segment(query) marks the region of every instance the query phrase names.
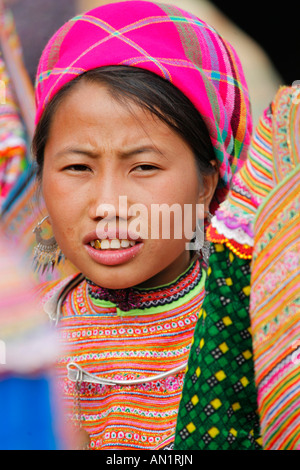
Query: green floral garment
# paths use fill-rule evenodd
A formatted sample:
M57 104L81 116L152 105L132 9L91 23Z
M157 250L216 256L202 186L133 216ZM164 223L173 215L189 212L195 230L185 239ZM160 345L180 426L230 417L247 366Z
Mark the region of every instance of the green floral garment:
M255 450L261 448L259 421L257 410L257 394L254 381L254 368L249 313L250 275L250 261L239 258L223 244L212 244L206 284L206 295L195 330L179 411L175 440L175 450Z

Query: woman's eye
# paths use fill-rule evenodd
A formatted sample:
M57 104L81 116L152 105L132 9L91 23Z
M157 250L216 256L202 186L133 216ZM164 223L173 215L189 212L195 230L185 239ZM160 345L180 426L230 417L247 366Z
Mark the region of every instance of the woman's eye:
M81 164L72 164L74 165L70 165L65 168L66 170L70 170L76 172L81 172L90 171L90 168L88 166Z
M142 164L137 166L133 169L135 170L143 172L146 171L156 170L159 169L155 166L150 164Z

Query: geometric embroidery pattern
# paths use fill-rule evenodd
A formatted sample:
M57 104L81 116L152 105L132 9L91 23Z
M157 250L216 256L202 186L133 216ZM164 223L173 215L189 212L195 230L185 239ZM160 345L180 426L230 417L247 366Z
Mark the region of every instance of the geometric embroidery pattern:
M194 339L190 354L178 416L175 443L175 449L190 450L234 450L261 449L259 422L257 411L257 395L254 379L254 371L252 347L252 338L250 329L249 308L250 261L241 259L234 255L224 244L213 244L211 248L210 263L207 274L205 299L200 312L194 335Z

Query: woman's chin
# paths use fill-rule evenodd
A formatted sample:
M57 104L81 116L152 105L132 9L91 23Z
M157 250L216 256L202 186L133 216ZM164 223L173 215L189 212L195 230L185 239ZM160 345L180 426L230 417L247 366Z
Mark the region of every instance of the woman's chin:
M135 286L140 283L140 279L136 276L130 277L132 276L123 274L124 275L118 274L115 269L114 272L109 274L103 275L98 275L93 273L87 274L89 273L84 273L85 277L91 281L98 286L108 289L114 289L114 290L130 288Z

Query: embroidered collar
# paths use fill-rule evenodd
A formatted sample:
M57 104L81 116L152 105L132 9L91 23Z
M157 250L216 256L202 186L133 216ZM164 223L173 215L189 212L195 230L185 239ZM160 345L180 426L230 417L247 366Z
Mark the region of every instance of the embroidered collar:
M171 283L161 286L153 288L139 288L135 287L123 289L109 289L98 286L88 279L86 279L88 286L88 294L92 300L102 300L111 302L124 312L128 312L133 309L146 309L152 307L163 306L181 298L187 294L196 287L202 278L203 274L199 259L193 261L186 271Z

